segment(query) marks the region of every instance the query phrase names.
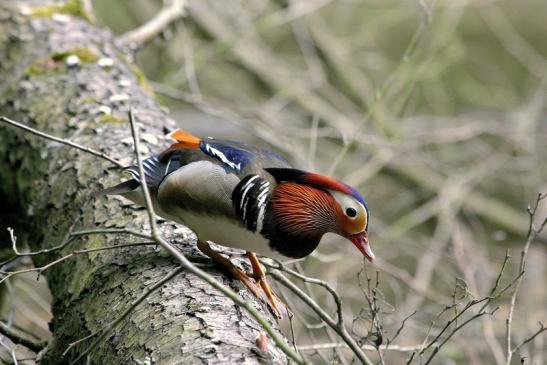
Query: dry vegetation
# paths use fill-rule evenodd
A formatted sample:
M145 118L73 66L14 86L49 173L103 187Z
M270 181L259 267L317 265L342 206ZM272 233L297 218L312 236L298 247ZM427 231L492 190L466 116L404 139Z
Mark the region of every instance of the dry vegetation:
M284 265L284 273L272 272L295 315L285 330L309 362L351 364L356 355L338 335L347 330L374 363L513 364L540 364L547 360L545 334L540 333L547 318L546 233L538 234L547 215L547 200L535 201L539 191L547 192L547 126L546 120L547 30L547 3L539 1L324 1L190 1L185 14L139 50L137 59L161 101L170 108L182 127L197 133L249 140L276 148L302 167L333 175L359 188L372 208L371 241L378 259L376 265L364 265L354 248L334 236L307 260ZM15 322L45 338L47 317L38 307L47 308L47 296L24 276L6 286L15 299L4 302L3 318L15 312ZM95 13L99 21L121 34L150 19L161 7L161 2L94 0ZM283 274L318 303L333 323L331 327L285 285ZM34 317L21 322L21 308L10 308L29 305ZM330 293L339 294L342 305L338 308ZM526 266L520 253L527 251Z

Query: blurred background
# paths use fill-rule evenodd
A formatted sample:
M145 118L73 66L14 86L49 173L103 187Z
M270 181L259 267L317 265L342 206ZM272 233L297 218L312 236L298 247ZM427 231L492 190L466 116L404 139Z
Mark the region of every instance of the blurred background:
M501 282L507 284L518 270L518 261L528 228L527 204L534 202L539 192L547 193L547 21L547 2L540 0L504 1L358 0L200 1L189 1L186 14L136 53L136 63L144 73L143 82L185 130L196 134L249 141L278 151L299 167L331 175L356 187L366 197L371 208L370 237L378 262L365 268L374 282L378 271L382 326L386 336L393 337L404 318L417 311L406 323L394 344L419 347L427 336L443 327L448 317L439 314L447 304L487 296L499 272L507 249L513 257ZM365 342L370 343L371 325L365 297L366 281L357 279L364 262L353 246L333 235L307 260L297 263L294 268L332 284L343 298L348 327ZM504 364L505 323L509 294L495 301L501 307L494 315L475 320L452 338L433 363L444 364ZM547 322L547 235L545 231L530 248L526 273L516 308L513 334L517 343L538 329L538 321ZM34 276L11 279L7 288L12 295L3 296L1 316L47 339L48 297L44 283L36 282ZM340 342L300 301L279 288L296 315L292 324L296 343L312 363L351 363L351 354L343 347L312 349L314 345ZM97 21L120 36L157 15L164 3L158 0L92 0ZM517 353L512 363L542 363L547 359L545 334L530 342ZM322 287L304 286L329 313L334 313L334 303ZM386 351L385 360L388 364L406 363L410 352ZM537 213L540 218L547 214L546 203Z

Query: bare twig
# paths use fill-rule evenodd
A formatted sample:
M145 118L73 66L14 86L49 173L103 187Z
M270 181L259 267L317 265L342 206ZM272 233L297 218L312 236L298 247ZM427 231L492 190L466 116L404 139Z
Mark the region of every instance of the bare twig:
M341 348L348 348L348 346L344 341L339 343L325 343L312 345L300 346L296 347L300 351L312 351L328 349ZM421 349L421 345L409 346L385 345L381 345L380 349L385 351L404 352L411 352L416 351ZM377 351L376 346L370 345L363 345L360 347L366 351Z
M485 311L479 312L464 321L453 329L446 337L446 338L439 343L435 342L440 338L440 335L454 323L465 311L481 301L472 301L459 313L446 323L445 327L441 331L434 339L431 343L436 345L433 347L433 351L427 360L425 364L429 364L438 352L442 346L446 344L449 339L457 332L466 325L476 319L485 315L493 315L497 311L498 307L490 312Z
M169 24L186 15L186 0L164 0L164 6L154 17L144 24L139 27L124 34L120 38L121 43L140 46L155 38L159 34L164 31Z
M72 242L77 237L85 235L100 234L126 234L131 235L145 239L152 239L151 236L131 229L119 229L115 228L111 229L94 229L69 232L64 240L59 245L41 250L28 252L20 252L17 248L16 240L17 239L12 228L8 227L7 229L9 233L12 244L12 249L16 255L0 263L0 269L7 263L11 262L18 257L33 256L49 253L62 249Z
M456 311L453 317L449 319L433 339L428 340L430 332L435 324L435 321L431 324L421 349L413 353L406 363L411 364L417 354L421 356L430 349L434 349L424 364L429 364L443 346L449 341L451 337L459 331L465 326L471 322L485 315L492 315L500 308L497 307L489 312L488 305L512 288L522 275L522 272L518 275L509 283L501 289L496 292L508 261L510 257L506 254L505 258L491 290L488 295L480 299L473 299L466 303L460 312ZM456 322L461 318L472 308L481 303L483 304L476 313L465 319L459 324ZM460 302L456 302L445 307L437 316L438 319L446 312L459 306ZM456 326L450 331L448 331L453 324ZM445 332L448 334L441 340Z
M367 268L363 264L363 268L358 272L357 277L359 285L365 297L368 307L362 309L360 314L354 320L354 324L362 317L361 313L367 313L367 320L370 320L371 327L368 333L361 341L371 341L377 352L380 360L380 364L385 365L385 360L382 352L380 348L384 341L385 336L383 326L381 322L380 315L381 310L378 301L378 296L380 295L379 286L379 272L376 270L376 277L374 285L371 285L371 280L368 274ZM363 273L366 279L366 288L363 286L361 277L362 277Z
M152 237L148 234L143 233L135 230L130 229L112 228L103 228L99 229L91 229L75 231L70 234L70 236L75 237L84 235L105 234L125 234L134 236L145 239L152 239Z
M401 333L408 319L415 315L416 311L405 317L391 339L386 334L382 323L381 314L386 312L381 307L381 303L388 304L391 308L391 312L396 311L393 307L383 299L383 294L379 288L379 271L376 271L376 277L373 287L371 284L371 279L369 278L367 268L363 264L363 267L357 275L358 282L368 304L368 317L371 323L371 328L368 335L364 338L366 340L373 336L374 336L373 346L378 354L381 364L385 365L386 361L384 357L384 352L391 350L390 346ZM366 289L363 287L361 278L364 272L366 280Z
M124 165L105 154L88 147L83 146L74 142L61 138L53 136L30 127L22 124L3 116L0 116L0 121L1 121L24 130L40 137L54 141L59 143L64 144L88 153L101 158L108 161L118 167L123 169Z
M460 272L464 275L465 280L469 287L470 293L478 294L480 291L476 276L476 269L485 258L483 254L477 253L476 247L473 247L474 241L474 237L463 224L458 223L452 235L452 241L455 260ZM489 348L495 360L495 363L499 365L505 363L505 357L501 345L496 338L492 321L486 320L481 327L486 346ZM504 270L509 258L507 251L505 257L500 273L497 277L496 281L489 295L493 295L497 289ZM468 349L472 350L470 345Z
M10 227L7 228L7 229L9 233L11 242L12 244L12 249L17 256L21 255L17 248L17 238L14 234L14 229Z
M306 285L306 293L313 302L317 303L312 293L309 289L308 284L318 285L324 287L331 295L336 305L337 319L337 324L340 328L344 326L343 321L344 316L343 311L342 301L339 294L337 292L330 284L325 281L306 276L301 272L289 269L286 265L276 260L275 261L275 266L266 260L261 260L262 264L270 268L285 272L303 281ZM316 325L309 324L299 316L299 313L296 314L308 330L315 329L324 328L328 336L333 340L331 332L330 333L324 321ZM345 359L339 351L339 347L334 349L342 363L346 363ZM300 270L299 266L295 267Z
M539 324L540 328L534 333L529 336L516 346L515 347L512 351L514 353L516 352L523 346L534 339L542 333L546 331L547 331L547 327L544 326L543 323L540 322Z
M529 206L527 210L529 217L529 225L526 243L521 253L519 267L519 273L516 279L516 284L511 295L508 315L506 321L506 365L510 364L513 355L524 343L512 349L511 339L512 340L511 334L514 311L519 290L525 270L526 264L526 257L531 243L534 242L537 237L542 231L547 224L547 216L540 222L539 227L536 228L534 221L540 203L547 195L539 193L533 207ZM542 324L540 329L534 337L544 331Z
M340 296L332 286L326 282L322 280L315 278L308 277L302 274L288 268L280 262L276 261L277 265L273 265L268 262L264 260L261 260L261 263L268 267L282 271L294 276L303 281L307 283L318 285L324 287L331 295L336 305L337 311L337 322L339 326L343 324L343 311L342 302Z
M495 293L498 288L502 277L506 267L511 258L508 251L506 249L506 251L502 265L500 270L496 278L493 286L491 290L490 289L489 297L494 297ZM490 302L486 302L480 309L479 311L485 310Z
M384 351L390 350L393 350L393 347L399 347L395 345L391 345L396 339L400 334L404 328L407 321L408 320L418 312L414 310L414 312L405 317L401 322L401 323L399 327L396 331L393 337L387 339L386 344L385 346L381 346L379 347L384 349Z
M300 311L294 311L295 316L299 319L301 323L307 331L313 344L317 341L316 330L323 331L331 342L339 342L339 336L329 328L325 322L319 320L317 324L306 322L305 313L300 313ZM333 348L333 356L344 365L350 365L340 348ZM298 273L302 276L308 278L305 274L300 262L290 262L291 260L284 262L284 266L294 265L294 271ZM303 280L305 293L309 295L313 300L317 301L311 286L310 282ZM325 364L329 364L333 361L327 359L321 351L314 351L324 360ZM285 298L290 306L289 298ZM292 304L291 308L296 306Z
M32 268L15 271L6 271L0 270L0 274L6 275L0 279L0 284L8 279L13 276L29 272L38 272L38 276L48 269L70 258L84 253L88 253L115 249L129 247L148 245L156 245L156 242L138 242L134 243L115 245L95 248L76 250L72 252L46 264L40 267L32 267Z
M273 271L269 274L289 289L303 301L324 321L341 337L362 363L371 365L372 363L368 357L362 350L356 342L350 335L344 325L340 325L336 322L311 298L293 283L280 273L276 271Z

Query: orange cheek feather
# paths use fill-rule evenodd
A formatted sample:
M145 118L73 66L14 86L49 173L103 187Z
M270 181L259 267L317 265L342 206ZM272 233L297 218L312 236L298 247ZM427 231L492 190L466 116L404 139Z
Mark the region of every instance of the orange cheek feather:
M326 192L304 185L293 183L282 183L276 187L272 201L273 208L279 225L285 230L291 232L298 232L308 235L321 235L329 231L333 232L337 229L336 224L337 223L336 216L340 213L340 209L330 194Z

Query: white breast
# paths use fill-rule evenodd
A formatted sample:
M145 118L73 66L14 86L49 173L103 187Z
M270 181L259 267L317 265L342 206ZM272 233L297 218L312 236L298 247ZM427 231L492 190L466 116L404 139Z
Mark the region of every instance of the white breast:
M251 232L235 221L235 213L232 219L225 214L232 214L231 192L240 180L233 174L229 174L221 167L209 161L197 161L184 166L172 173L161 183L158 193L158 199L153 199L154 207L157 214L165 218L185 225L194 231L199 239L203 241L210 241L223 246L250 251L271 258L283 260L288 258L269 248L269 241L260 234ZM123 195L140 205L144 205L141 188ZM211 216L207 214L207 209L213 209L217 214ZM200 208L198 213L194 213L196 207ZM210 202L215 202L213 207Z
M179 222L187 226L194 231L199 239L203 241L210 241L223 246L240 249L253 252L271 258L281 260L285 260L288 258L271 249L268 240L264 238L261 234L252 232L239 225L233 221L223 217L213 217L203 214L198 215L187 211L179 210L176 215L180 218Z
M252 232L239 225L232 220L220 216L216 217L212 217L206 214L196 214L180 208L171 211L167 213L154 203L154 211L160 216L166 219L185 225L194 231L199 239L203 241L211 241L222 246L240 249L253 252L273 259L284 260L289 258L271 249L268 240L264 238L261 234ZM123 195L127 198L140 205L144 205L144 201L141 190L139 189Z

